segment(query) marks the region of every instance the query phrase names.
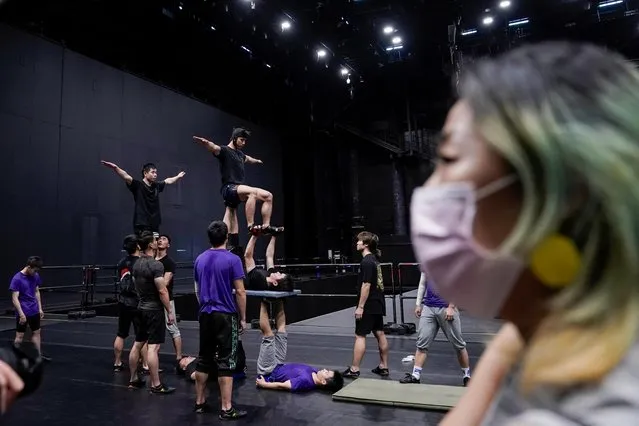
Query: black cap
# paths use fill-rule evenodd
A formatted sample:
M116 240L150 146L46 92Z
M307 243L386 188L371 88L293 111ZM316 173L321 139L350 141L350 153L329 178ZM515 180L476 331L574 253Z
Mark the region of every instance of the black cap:
M250 137L251 133L247 130L243 128L234 128L233 131L232 135L232 139L234 140L239 137L243 137L246 138Z

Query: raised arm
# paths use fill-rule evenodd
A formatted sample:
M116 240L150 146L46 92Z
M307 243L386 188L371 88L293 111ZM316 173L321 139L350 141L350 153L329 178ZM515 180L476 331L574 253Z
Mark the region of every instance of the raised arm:
M193 138L197 143L206 147L208 151L212 152L216 157L221 151L221 147L213 142L210 141L204 138L196 136L193 136Z
M257 159L248 155L246 155L245 158L245 163L252 164L263 164L262 160Z
M179 180L184 177L186 173L183 171L182 171L175 176L173 177L167 178L163 181L168 185L170 185L175 183Z
M272 236L267 247L266 252L266 266L267 270L273 268L275 264L274 261L275 255L276 237Z
M105 161L101 161L101 164L108 168L109 168L115 171L117 175L121 177L127 184L131 184L133 180L133 178L124 170L120 168L114 163Z
M257 238L256 236L252 235L249 240L245 249L244 256L246 271L248 272L254 269L256 265L254 258L254 251Z

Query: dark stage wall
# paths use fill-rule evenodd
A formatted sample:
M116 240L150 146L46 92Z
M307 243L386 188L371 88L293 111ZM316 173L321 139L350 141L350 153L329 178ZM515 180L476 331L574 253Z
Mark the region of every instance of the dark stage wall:
M99 164L102 159L114 162L139 179L142 163L156 162L160 178L172 176L185 169L187 175L179 184L169 187L161 196L163 219L162 230L173 235L173 256L179 261L191 260L207 247L205 228L212 219L223 217L224 207L219 195L220 181L217 160L202 147L193 142L192 135L200 135L225 145L234 126L245 125L254 131L245 152L263 160L263 165L247 167L247 183L254 182L272 191L275 197L274 224L283 223L284 205L282 185L282 149L278 136L269 130L251 124L190 98L82 56L50 42L5 26L0 26L0 127L2 131L2 178L0 182L3 203L0 215L3 254L0 258L0 278L5 282L22 266L28 254L42 255L46 264L113 263L119 258L122 237L132 229L133 198L122 180L113 172ZM242 210L240 216L241 242L246 242L246 220ZM284 247L280 246L277 253L284 253Z

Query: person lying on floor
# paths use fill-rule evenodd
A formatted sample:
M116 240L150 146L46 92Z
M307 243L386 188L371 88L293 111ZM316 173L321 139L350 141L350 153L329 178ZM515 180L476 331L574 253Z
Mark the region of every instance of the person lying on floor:
M276 300L273 307L275 313L277 330L274 334L270 326L267 301L262 301L260 311L260 326L263 335L257 363L257 370L258 376L256 383L257 388L284 390L295 392L301 392L317 389L335 392L343 387L343 377L338 371L323 369L319 370L304 364L284 364L287 353L287 338L285 314L282 300Z

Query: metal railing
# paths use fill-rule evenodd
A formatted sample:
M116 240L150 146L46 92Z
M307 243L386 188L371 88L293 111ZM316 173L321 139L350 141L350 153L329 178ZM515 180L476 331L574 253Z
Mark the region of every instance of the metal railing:
M45 285L40 288L41 292L48 292L43 301L47 311L60 310L64 307L78 307L76 298L74 303L67 300L63 302L57 300L61 297L50 299L52 294L72 293L80 296L80 306L82 310L102 303L107 304L117 302L119 292L116 265L71 265L67 266L43 266L41 273ZM384 290L384 298L392 301L392 324L405 324L405 313L403 307L403 300L415 300L416 296L408 296L404 294L407 290L405 286L406 276L405 269L409 267L417 267L418 263L381 263L385 282L390 282L390 289L387 285ZM304 264L280 264L274 266L281 271L288 271L297 277L301 275L309 279L323 279L358 274L360 263L306 263ZM174 293L179 294L185 294L179 290L186 289L188 294L193 292L193 262L177 263L177 269L174 275ZM326 293L313 292L307 293L302 292L298 297L331 298L357 298L355 291L342 293L338 292ZM61 285L50 284L56 282L74 282L78 283ZM97 300L96 295L108 296L101 300ZM397 301L400 307L398 323ZM257 265L262 269L266 265Z

